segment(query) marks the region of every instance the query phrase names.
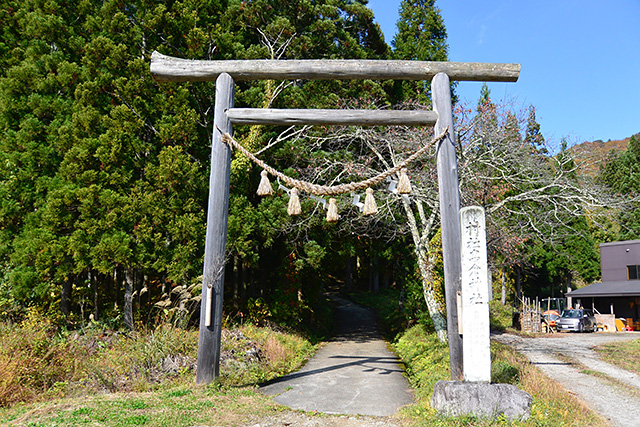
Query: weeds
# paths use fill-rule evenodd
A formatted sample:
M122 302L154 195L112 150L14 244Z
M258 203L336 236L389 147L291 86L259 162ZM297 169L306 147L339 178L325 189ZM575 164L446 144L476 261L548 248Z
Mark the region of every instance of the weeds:
M607 344L596 348L602 359L606 362L637 374L640 374L640 358L637 357L640 352L640 339L631 341Z
M409 329L403 334L399 338L394 346L394 349L405 364L406 370L410 383L415 388L416 396L420 399L426 399L430 397L433 391L435 384L440 380L445 380L450 378L449 362L449 352L447 344L439 342L434 333L427 333L422 325L416 325Z
M123 333L103 328L94 322L82 330L70 332L56 326L45 317L33 312L20 324L0 323L0 407L9 407L20 402L34 402L63 397L85 396L103 392L140 392L192 385L196 367L198 334L196 330L185 330L165 323L153 330L134 333ZM314 346L302 337L248 325L239 329L223 330L221 382L224 386L255 384L289 372L299 366L314 351Z
M507 305L503 306L500 302L501 301L493 300L490 303L490 322L491 330L496 331L504 331L512 327L513 321L513 308Z
M74 356L79 350L73 343L65 340L63 334L45 318L40 316L35 312L31 312L19 326L15 327L9 324L3 324L0 328L0 406L6 406L19 402L32 400L45 395L55 395L65 391L69 380L73 377L76 367L76 360Z

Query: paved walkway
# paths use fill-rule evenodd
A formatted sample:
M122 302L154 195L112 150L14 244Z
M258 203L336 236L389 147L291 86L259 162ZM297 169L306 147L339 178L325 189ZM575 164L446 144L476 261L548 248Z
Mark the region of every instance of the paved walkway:
M402 406L413 403L413 395L403 374L404 370L397 357L387 349L386 343L377 331L375 317L371 311L343 299L335 297L337 334L299 371L279 379L261 388L262 393L275 396L274 400L293 409L322 412L332 414L352 414L382 416L392 415Z

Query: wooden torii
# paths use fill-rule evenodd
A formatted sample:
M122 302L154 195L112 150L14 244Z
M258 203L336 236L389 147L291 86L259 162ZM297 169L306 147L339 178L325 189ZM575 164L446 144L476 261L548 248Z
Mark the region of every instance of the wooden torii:
M437 145L437 164L441 219L447 317L447 329L449 340L451 379L463 381L462 337L459 333L457 299L461 284L461 268L460 201L450 88L450 80L467 81L517 82L520 70L520 64L470 63L385 60L226 60L216 61L179 59L153 52L150 68L154 80L160 82L216 81L214 124L211 158L211 167L202 291L202 298L196 380L197 384L208 384L219 377L225 252L227 233L231 148L221 140L223 133L232 134L232 124L266 125L427 125L434 126L434 134L438 135L448 128L448 136ZM288 80L298 79L309 80L431 80L433 111L317 110L234 108L234 80Z

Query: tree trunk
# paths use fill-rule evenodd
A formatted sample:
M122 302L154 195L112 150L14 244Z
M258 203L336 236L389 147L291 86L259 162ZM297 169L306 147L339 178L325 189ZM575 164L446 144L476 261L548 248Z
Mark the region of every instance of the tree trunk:
M99 307L98 282L97 273L90 270L89 275L90 282L93 292L93 307L94 305L93 317L96 322L99 318Z
M437 300L433 286L433 273L432 269L433 261L429 259L426 246L422 241L428 241L428 236L431 230L428 225L424 231L422 237L416 221L415 215L407 201L403 197L402 201L410 228L415 247L419 267L422 278L423 292L424 298L438 338L442 342L447 342L447 322L445 317L443 308Z
M439 341L443 342L447 342L447 321L441 304L437 301L435 291L433 287L434 280L433 275L433 259L430 259L425 248L421 247L418 251L418 263L422 278L423 288L423 295Z
M504 306L506 305L506 275L504 267L501 270L501 305Z
M71 301L72 295L73 281L71 277L63 282L62 287L60 303L60 309L62 313L65 317L69 316L71 312Z
M345 277L346 288L347 292L351 292L353 288L353 267L355 263L355 257L351 256L347 258L345 271L346 279Z
M133 269L126 267L125 270L125 280L124 287L125 285L124 306L124 312L123 314L125 327L131 331L135 330L134 329L133 310L133 301L134 279L134 273Z
M115 290L114 288L115 297L114 310L118 311L119 307L118 306L119 302L123 300L122 294L123 274L123 269L120 267L115 267L113 274L114 280L114 284Z
M391 279L392 275L391 268L387 268L389 267L387 265L383 270L382 289L389 289L391 286Z
M516 295L518 300L522 299L521 286L521 270L519 266L515 266L516 272L516 284L515 282L516 290Z

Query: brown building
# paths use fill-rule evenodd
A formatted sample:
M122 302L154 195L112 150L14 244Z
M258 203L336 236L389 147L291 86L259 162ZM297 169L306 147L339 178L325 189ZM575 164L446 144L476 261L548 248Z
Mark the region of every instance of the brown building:
M594 308L602 314L614 314L616 318L631 318L636 320L640 319L640 240L600 243L602 281L567 293L566 297L571 297L574 304L578 303L587 308Z

